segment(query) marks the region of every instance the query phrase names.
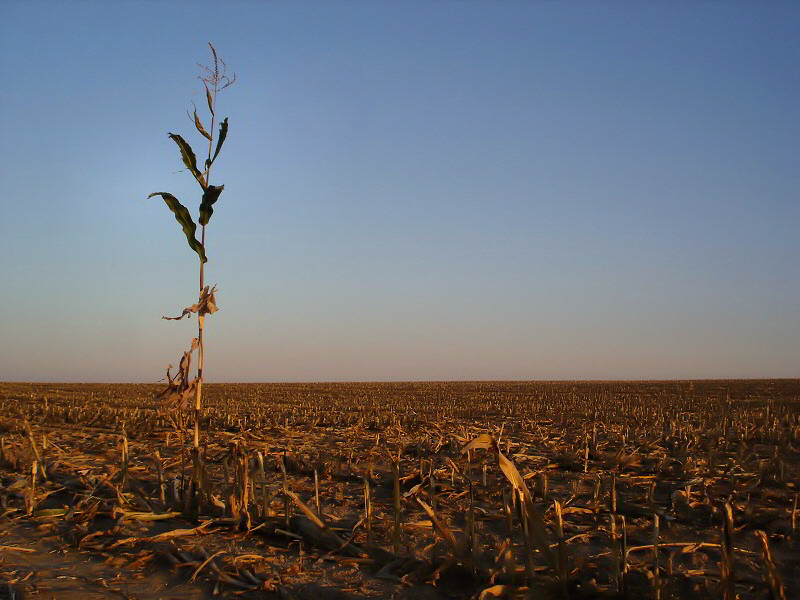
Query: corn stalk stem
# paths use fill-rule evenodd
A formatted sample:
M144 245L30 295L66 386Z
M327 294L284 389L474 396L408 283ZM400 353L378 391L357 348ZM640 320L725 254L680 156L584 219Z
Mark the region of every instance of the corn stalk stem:
M204 344L203 340L204 320L204 314L198 314L198 357L194 433L194 446L195 450L199 451L199 430L201 417L202 399L203 370L204 364ZM218 88L218 83L215 79L213 88L212 101L213 109L211 112L211 130L209 135L208 152L208 159L209 163L205 175L205 184L210 187L211 171L211 162L215 124L216 103ZM199 289L201 295L204 288L204 263L202 259L200 260L199 283ZM205 250L206 238L206 224L201 225L201 245Z
M199 451L199 430L201 415L201 406L204 357L203 330L204 330L204 315L198 313L198 355L197 378L194 426L194 449ZM201 259L200 266L200 274L199 279L201 296L204 286L204 265ZM205 227L203 225L201 235L201 243L205 248Z

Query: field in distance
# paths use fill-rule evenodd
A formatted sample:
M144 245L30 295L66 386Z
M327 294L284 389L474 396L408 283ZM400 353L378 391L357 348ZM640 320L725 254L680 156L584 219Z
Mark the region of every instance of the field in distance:
M39 594L61 598L149 597L202 598L216 593L247 598L614 598L792 598L800 591L798 482L800 473L800 379L643 382L434 382L205 385L199 456L192 452L192 410L166 411L156 396L163 386L155 384L56 384L0 383L0 598Z

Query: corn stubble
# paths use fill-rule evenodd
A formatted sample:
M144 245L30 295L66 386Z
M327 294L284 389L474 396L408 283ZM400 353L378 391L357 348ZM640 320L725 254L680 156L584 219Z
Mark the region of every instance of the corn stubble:
M125 558L128 571L168 567L222 592L299 594L311 580L374 597L409 597L422 585L435 597L792 598L798 588L797 511L800 437L800 381L636 383L470 383L207 385L204 392L207 429L195 461L185 459L182 440L195 423L154 399L157 386L0 384L0 526L11 531L29 522L52 525L71 546L100 556ZM194 493L200 498L190 511L186 501Z

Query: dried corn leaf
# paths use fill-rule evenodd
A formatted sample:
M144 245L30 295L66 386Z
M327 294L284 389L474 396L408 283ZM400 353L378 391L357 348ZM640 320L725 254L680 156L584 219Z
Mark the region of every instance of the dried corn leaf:
M287 495L300 509L317 527L326 532L343 548L346 544L344 540L343 540L336 534L315 514L313 510L304 503L295 493L288 489L284 489L283 493Z
M159 542L171 540L180 537L184 537L201 534L208 523L191 529L175 529L150 537L131 537L122 539L115 542L106 547L106 549L112 549L121 546L143 542Z
M534 507L532 496L516 466L500 452L496 440L488 434L482 434L470 442L462 449L462 453L475 449L491 449L495 455L498 465L503 473L512 485L522 500L522 510L533 545L540 551L551 568L556 568L556 560L550 548L547 531L543 518Z
M477 449L493 449L496 447L496 443L493 437L488 434L481 434L481 435L469 442L462 450L462 454Z
M178 371L174 378L170 373L172 366L168 366L167 371L167 375L168 383L166 388L155 397L157 398L163 398L165 407L169 410L183 410L188 404L190 399L194 396L198 379L189 379L190 375L191 355L194 350L199 347L199 339L194 337L190 350L185 352L179 364Z
M68 514L69 510L68 508L53 508L51 509L41 509L36 511L35 516L38 517L62 517Z
M205 286L201 292L198 302L188 307L184 308L181 314L176 317L169 317L165 316L161 319L168 320L180 320L184 317L193 313L197 313L202 316L216 312L219 310L216 304L215 296L216 286L209 289L209 286Z
M483 590L478 597L478 600L489 600L493 598L502 598L507 597L514 592L520 589L516 587L507 585L495 585Z
M204 128L195 108L194 113L194 119L195 125L199 133L208 140L211 141L212 139L211 135Z
M128 511L115 506L112 512L113 518L122 517L128 519L140 521L153 521L164 520L177 517L182 514L179 512L172 512L162 513L144 512Z
M452 532L445 524L440 521L430 506L426 504L423 500L417 497L417 501L430 518L435 528L450 547L455 556L461 560L463 565L470 565L472 560L460 549Z

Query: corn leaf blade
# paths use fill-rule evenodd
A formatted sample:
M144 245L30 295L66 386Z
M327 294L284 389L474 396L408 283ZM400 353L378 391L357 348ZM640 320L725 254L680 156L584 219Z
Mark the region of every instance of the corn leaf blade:
M211 160L212 165L219 153L224 142L226 138L228 130L228 118L226 117L220 125L220 129L217 143L214 154Z
M189 170L204 190L207 188L203 175L199 170L196 163L196 156L190 145L178 134L168 133L168 135L178 146L180 150L183 163Z
M205 88L208 106L210 113L211 111L212 117L214 114L212 96L209 90L207 85L205 85Z
M216 186L210 184L204 192L199 211L199 223L203 226L207 225L213 213L213 205L218 199L224 188L224 185Z
M149 195L148 198L160 195L174 215L176 220L181 226L187 239L189 245L199 256L203 263L207 262L207 258L202 244L196 239L196 226L187 208L181 204L179 200L172 194L164 192L157 192Z

